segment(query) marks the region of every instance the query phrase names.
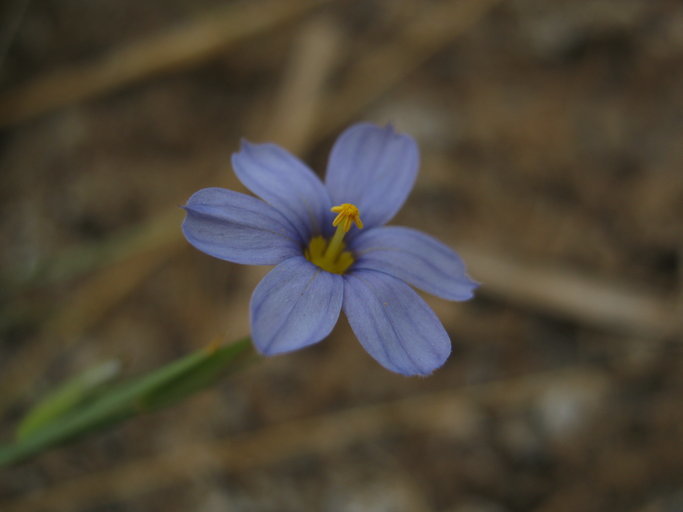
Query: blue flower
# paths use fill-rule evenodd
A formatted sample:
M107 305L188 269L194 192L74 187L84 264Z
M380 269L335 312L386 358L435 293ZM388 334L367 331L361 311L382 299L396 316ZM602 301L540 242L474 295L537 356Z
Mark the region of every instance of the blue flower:
M451 352L451 340L434 312L409 285L447 300L468 300L477 284L467 277L462 259L451 249L422 232L405 227L383 226L398 212L415 183L419 164L418 144L408 135L396 133L391 126L383 128L365 122L349 127L337 140L331 152L324 184L303 162L275 144L252 144L244 141L239 152L232 156L232 165L239 180L259 198L220 188L207 188L194 193L185 207L187 214L182 230L190 244L209 255L235 263L257 265L276 265L255 288L250 305L252 339L258 350L265 355L285 353L319 342L331 332L343 308L353 331L367 352L386 368L404 375L428 375L445 362Z

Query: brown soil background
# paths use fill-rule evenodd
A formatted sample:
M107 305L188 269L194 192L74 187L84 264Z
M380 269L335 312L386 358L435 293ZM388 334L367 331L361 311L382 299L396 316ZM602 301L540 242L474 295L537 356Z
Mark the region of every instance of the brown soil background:
M215 260L189 247L180 234L181 205L192 192L209 185L243 190L232 173L228 159L242 138L280 143L322 173L335 136L355 120L390 121L419 141L423 161L417 186L394 223L424 229L462 252L474 277L483 283L474 301L456 304L428 298L453 338L453 355L445 366L428 379L409 379L384 371L359 346L344 321L323 344L292 354L262 361L181 404L56 449L0 473L0 511L421 511L470 512L683 511L683 352L681 348L683 176L683 3L671 0L214 1L14 0L1 5L0 207L2 438L11 439L13 425L35 400L63 380L107 359L121 358L125 375L139 375L216 340L232 340L248 333L248 296L266 269L243 267Z

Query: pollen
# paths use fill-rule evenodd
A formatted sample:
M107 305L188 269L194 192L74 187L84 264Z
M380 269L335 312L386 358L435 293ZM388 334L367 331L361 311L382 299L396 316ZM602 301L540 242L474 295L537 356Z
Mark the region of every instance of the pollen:
M333 221L333 226L337 228L340 224L344 232L345 233L349 231L354 222L358 229L362 229L363 225L358 208L354 205L349 203L341 203L343 204L331 208L331 211L338 214Z

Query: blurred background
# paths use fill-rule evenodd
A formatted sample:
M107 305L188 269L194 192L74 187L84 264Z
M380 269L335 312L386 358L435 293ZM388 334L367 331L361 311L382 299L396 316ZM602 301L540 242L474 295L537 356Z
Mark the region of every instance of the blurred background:
M268 268L244 267L215 260L191 248L181 236L182 204L198 188L216 186L243 191L228 162L240 139L281 144L323 174L334 137L354 121L390 122L420 142L422 170L410 199L393 223L424 229L460 251L481 288L470 303L451 303L427 297L453 339L453 356L432 378L408 379L384 370L363 351L344 320L324 343L296 353L264 360L187 401L41 455L0 473L0 511L346 511L418 512L683 511L683 351L681 347L683 172L683 4L673 0L250 0L246 1L6 0L0 7L0 267L1 440L10 440L17 420L39 397L64 380L106 360L121 359L125 376L142 374L217 340L232 340L248 334L248 297Z

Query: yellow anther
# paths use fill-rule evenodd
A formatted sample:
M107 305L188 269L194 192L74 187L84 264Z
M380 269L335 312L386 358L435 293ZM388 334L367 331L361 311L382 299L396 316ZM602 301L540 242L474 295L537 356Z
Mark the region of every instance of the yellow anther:
M348 232L350 229L353 222L360 230L364 227L358 209L355 205L348 203L344 203L340 205L332 207L331 211L338 214L333 221L333 226L337 228L341 223L344 233Z

